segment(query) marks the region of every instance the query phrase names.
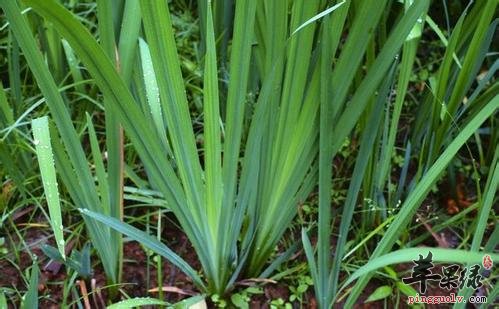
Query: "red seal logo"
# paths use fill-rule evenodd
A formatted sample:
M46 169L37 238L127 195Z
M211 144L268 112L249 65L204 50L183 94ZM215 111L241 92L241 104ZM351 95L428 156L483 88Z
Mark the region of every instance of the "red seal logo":
M482 262L483 267L487 270L490 270L492 268L493 264L493 262L490 255L484 255Z

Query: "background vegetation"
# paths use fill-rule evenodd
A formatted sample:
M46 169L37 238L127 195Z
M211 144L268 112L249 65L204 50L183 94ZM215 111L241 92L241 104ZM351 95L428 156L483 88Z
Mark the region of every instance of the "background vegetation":
M410 274L411 261L431 250L438 273L443 263L480 264L485 253L498 262L497 192L499 177L497 53L497 0L456 1L266 0L168 1L115 0L111 1L0 0L2 12L0 32L0 174L2 187L0 201L0 307L86 307L179 306L303 308L352 307L366 302L389 307L405 306L408 297L420 292L401 281ZM483 286L476 290L468 288L445 290L430 282L429 295L486 295L490 305L499 295L497 266L483 274Z

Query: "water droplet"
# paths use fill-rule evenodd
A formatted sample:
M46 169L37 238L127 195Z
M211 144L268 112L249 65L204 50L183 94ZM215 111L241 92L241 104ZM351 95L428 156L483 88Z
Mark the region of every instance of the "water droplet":
M40 142L40 141L36 139L33 141L34 145L38 145Z

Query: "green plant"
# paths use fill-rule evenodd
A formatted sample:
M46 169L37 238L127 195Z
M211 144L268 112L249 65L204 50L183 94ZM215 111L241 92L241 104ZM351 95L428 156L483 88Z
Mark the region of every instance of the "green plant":
M31 34L26 18L22 15L16 1L4 1L0 4L9 19L17 39L26 56L26 60L29 64L48 105L63 141L66 146L67 156L57 134L51 134L51 141L54 153L54 157L59 171L59 175L62 179L74 202L81 207L86 207L116 216L120 212L119 203L110 204L108 192L97 193L96 187L82 147L75 129L71 121L68 110L50 72L45 64L42 56L36 45L35 41ZM104 225L93 221L87 221L87 227L94 246L100 254L106 272L110 281L117 281L118 276L117 272L120 242L118 233L114 232ZM99 178L101 184L108 180ZM98 176L104 176L101 170Z
M372 261L391 250L400 234L408 224L426 195L442 173L446 166L450 164L458 151L482 124L497 111L499 100L496 84L481 93L482 89L475 90L474 100L463 105L463 99L466 93L470 88L472 79L482 61L491 40L490 34L494 26L489 24L492 19L492 15L490 11L495 9L497 2L487 2L474 5L469 15L463 14L456 25L449 41L445 56L437 76L437 83L434 91L426 97L436 103L422 108L436 108L433 114L435 122L432 126L424 128L425 134L422 145L423 149L429 153L423 152L418 159L422 162L413 181L413 185L394 220L379 243L376 249L371 256ZM352 305L371 276L366 275L357 282L352 291L346 304ZM461 254L457 252L448 251L446 258L460 263L466 254ZM454 52L457 45L464 58L462 68L454 62ZM451 67L457 73L457 84L449 84ZM463 126L457 125L457 119L462 117L466 111L468 116L462 120ZM497 189L488 187L486 195L493 194ZM473 40L465 46L466 39L473 34ZM426 116L422 116L418 121L423 121ZM477 235L482 235L484 231L480 230ZM449 125L454 121L454 129ZM480 226L485 227L483 220Z
M302 275L297 278L297 284L294 286L290 286L289 289L291 294L288 300L292 303L296 301L298 301L301 305L303 296L308 289L313 285L313 281L311 277L309 276Z
M302 233L304 245L314 282L315 290L320 308L328 308L335 297L342 256L354 208L381 119L384 104L390 88L394 72L394 61L399 49L411 34L419 27L418 20L427 8L429 2L421 1L413 3L392 30L375 59L371 61L367 72L347 105L347 95L364 53L368 52L368 42L374 42L373 32L366 32L365 28L375 28L383 12L390 4L383 2L364 2L357 7L356 14L349 28L349 35L331 74L331 69L326 62L322 68L322 83L320 131L320 145L321 151L319 157L319 224L318 229L317 262L306 232ZM331 264L330 250L331 210L331 185L332 174L330 165L331 159L339 150L345 138L355 126L364 110L371 112L360 142L360 148L343 211L334 262ZM332 57L336 52L338 41L345 26L350 2L346 2L339 10L328 16L324 22L327 26L324 31L330 31L327 37L337 39L322 44L322 52ZM332 99L328 96L331 86L335 89Z
M3 255L4 255L8 253L8 249L5 247L4 248L5 244L5 239L4 237L0 237L0 254Z
M333 96L334 100L321 100L321 107L321 148L329 150L321 152L319 183L319 223L317 251L318 257L316 262L308 235L303 231L303 240L315 284L316 295L322 308L328 308L337 296L340 267L345 256L345 246L358 198L362 191L365 201L373 201L385 211L383 220L392 219L365 267L372 266L376 261L389 260L380 256L390 251L411 220L422 201L464 144L498 109L497 83L481 93L484 88L474 89L474 100L465 104L461 103L482 61L490 42L494 24L488 25L497 2L492 1L474 5L470 15L463 14L451 35L442 64L434 80L431 91L427 92L425 102L434 102L422 105L412 132L413 138L407 145L407 154L415 144L421 152L418 156L419 163L416 175L412 180L406 197L397 213L389 216L386 206L397 208L407 173L408 160L404 162L402 176L394 199L389 194L388 206L383 194L391 164L391 153L393 149L401 110L408 87L419 39L423 25L412 18L422 18L426 10L424 1L404 1L406 12L383 42L377 54L356 46L359 57L366 51L366 72L360 80L346 109L366 114L359 122L361 133L360 148L342 215L334 260L331 264L329 254L331 177L330 160L337 152L345 130L352 128L344 123L356 124L358 118L350 117L345 121L334 112L341 109L345 98ZM402 53L394 109L390 120L389 116L382 117L384 101L390 103L388 93L395 70L387 71L390 64L387 55L394 55L402 45ZM372 275L365 272L350 292L345 306L352 307ZM361 231L374 227L372 221L375 216L366 202L361 222ZM332 81L337 71L344 78L341 65L344 57L351 65L351 53L346 54L348 45L346 43L333 70ZM365 3L356 8L361 12L364 8L373 16L369 21L376 25L381 12ZM464 262L465 254L451 251L441 252L445 258L458 262ZM366 23L354 20L349 33L349 37L355 36L356 23ZM334 12L331 18L340 23L339 12ZM451 76L457 76L458 86L450 82ZM358 277L356 272L343 286ZM369 41L373 44L380 40L372 36ZM427 123L428 115L432 115L434 123ZM330 132L339 140L329 140ZM376 99L371 97L377 87L378 91ZM486 224L484 219L479 226L484 229ZM496 189L488 187L488 195ZM473 42L466 42L473 33ZM462 65L456 55L463 57ZM388 78L381 82L386 71ZM456 124L460 117L463 125ZM376 139L379 149L373 146ZM341 31L341 26L332 28ZM382 23L377 26L385 30ZM463 120L463 114L469 115ZM375 3L379 6L386 3ZM459 53L455 52L459 45ZM482 229L478 235L483 235Z
M168 9L164 1L140 1L140 12L145 36L140 44L140 63L131 57L140 36L138 30L124 43L132 48L119 49L120 71L116 70L111 41L112 34L108 8L104 0L97 4L101 44L64 8L53 1L24 1L43 16L66 41L85 66L103 94L106 113L106 127L115 128L105 132L109 150L119 138L115 121L107 117L116 115L144 165L151 187L160 191L195 248L202 266L207 285L194 270L164 245L140 231L120 221L118 201L106 193L112 192L111 183L118 183L121 176L108 166L107 178L99 158L91 121L87 123L98 184L94 185L79 141L76 137L60 98L48 81L52 80L33 45L33 38L14 3L10 1L1 2L33 72L45 96L57 128L63 139L64 149L53 135L56 162L61 172L60 176L77 206L81 208L92 238L109 275L117 279L115 270L117 257L102 249L105 244L116 246L122 243L106 228L111 227L141 242L171 261L191 277L200 290L223 295L229 291L238 278L256 277L263 273L269 257L296 213L296 204L305 199L314 186L317 167L314 163L318 150L315 142L318 136L317 118L319 105L320 63L329 61L320 56L310 58L310 53L316 52L318 41L313 35L321 35L314 17L324 5L319 1L296 1L289 8L286 2L273 2L265 9L254 1L246 0L235 3L234 29L229 64L229 81L220 96L214 29L210 3L202 12L206 22L202 24L205 45L203 95L204 142L201 162L198 154ZM134 75L134 85L147 85L144 101L141 92L133 96L129 86L129 74ZM85 192L76 191L76 179L85 186ZM132 69L140 64L144 75L136 75ZM247 96L248 91L259 92L254 100ZM253 47L254 29L259 46ZM121 160L111 160L112 164L119 165ZM257 69L250 67L253 59ZM277 265L272 263L267 273ZM104 224L98 224L90 218L96 219ZM68 160L62 149L69 153ZM91 230L102 229L99 234Z
M236 306L234 307L244 309L249 308L249 304L252 295L257 295L262 294L264 293L262 288L254 287L249 287L245 289L232 294L230 298L231 302L231 305Z
M270 303L270 308L273 309L281 309L279 308L291 309L292 307L292 305L288 302L281 298L276 298L278 299L273 299Z
M30 276L28 288L26 294L25 294L23 299L22 306L24 308L38 308L38 291L39 273L39 269L37 263L33 263Z
M64 258L61 255L54 247L47 245L42 246L42 251L53 261L63 263L70 269L76 272L80 276L85 279L89 279L92 273L90 258L90 246L91 245L87 244L82 248L81 252L74 250L72 251L71 256Z
M185 308L200 307L205 307L204 298L201 294L197 296L191 297L184 300L175 304L170 304L161 300L152 298L133 298L127 299L111 305L107 306L107 309L129 309L138 307L143 306L155 306L153 305L162 306L168 306L168 308L181 309Z
M199 290L220 307L247 307L252 295L261 292L257 288L237 289L239 279L270 278L288 283L291 297L268 300L272 308L290 307L299 303L313 284L319 308L327 308L346 298L346 307L352 307L374 273L384 281L366 300L398 305L404 296L413 293L387 265L411 261L433 233L449 227L463 232L457 250L432 248L437 262L477 263L483 252L492 252L497 244L499 228L495 227L484 245L488 225L498 217L493 211L499 179L498 155L497 140L498 85L494 80L499 64L488 51L494 36L497 1L478 0L466 7L453 26L448 18L446 31L431 14L435 1L288 0L284 1L227 0L171 1L118 0L112 1L0 0L7 21L0 30L6 36L0 43L8 71L0 87L0 175L2 183L0 228L5 229L10 252L1 258L36 283L38 272L34 264L30 276L20 270L21 247L34 259L26 228L20 227L12 216L27 205L35 205L27 221L28 226L40 210L51 224L57 247L42 247L46 256L67 266L62 298L80 306L86 293L78 291L77 276L91 277L90 248L96 249L110 285L108 304L115 301L122 281L123 233L147 249L147 289L151 281L149 266L155 269L158 286L164 282L163 257L182 270ZM435 205L443 174L451 180L461 168L473 178L476 201L456 216L432 217L432 227L413 237L424 225L410 224L424 199ZM201 265L196 270L162 240L164 229L171 222L187 235ZM311 274L305 273L305 262L296 266L296 226L304 226L301 236ZM168 305L160 288L157 299L128 299L114 306L129 307L142 304ZM0 289L0 306L22 296L14 289ZM31 307L39 298L32 283L26 296ZM64 239L77 245L65 259ZM499 288L486 286L491 299L499 293ZM91 244L81 247L87 236L80 233L85 225ZM77 223L64 223L81 215L85 221ZM183 15L180 19L169 12L179 8ZM430 60L419 55L429 46ZM338 240L331 255L332 234ZM32 163L36 154L41 172ZM317 238L308 236L317 227ZM477 210L477 219L469 218Z

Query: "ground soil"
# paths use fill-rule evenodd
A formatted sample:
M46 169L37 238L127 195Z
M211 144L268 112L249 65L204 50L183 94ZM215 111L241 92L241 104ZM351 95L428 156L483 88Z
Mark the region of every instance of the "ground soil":
M64 283L68 281L66 269L61 264L60 268L46 267L49 260L43 253L40 248L43 243L54 244L47 224L41 221L43 217L35 218L28 215L31 211L22 211L12 217L16 225L23 226L29 222L38 222L22 229L25 246L14 234L6 238L12 240L6 244L10 253L0 258L0 289L2 287L19 291L18 295L8 295L9 299L14 300L16 307L11 304L11 308L17 308L20 300L19 295L24 295L26 288L26 283L21 272L26 276L26 270L32 265L33 261L27 249L36 256L41 273L38 289L40 297L40 308L59 308L62 301ZM121 293L133 297L158 297L158 287L156 270L148 260L146 252L140 244L134 241L125 241L124 246L124 259L122 283L120 287ZM163 260L163 281L161 286L165 289L164 298L169 302L174 303L197 293L196 289L189 278L168 262ZM112 298L103 269L94 254L92 261L94 274L91 279L85 281L85 286L89 295L89 300L92 308L105 307L101 304L118 300L120 296L119 292ZM187 238L172 221L166 226L162 236L168 242L168 246L176 252L197 270L201 268L194 251ZM253 295L249 303L250 308L270 308L270 301L280 298L287 300L291 294L286 282L267 283L262 286L264 293L259 295ZM381 301L364 304L365 299L378 287L386 282L371 280L359 300L355 308L384 308L385 304ZM302 296L302 302L293 304L293 308L317 308L317 303L313 293L313 286ZM428 287L427 295L448 295L457 291L441 290L436 283ZM401 278L413 267L411 263L397 265L395 269ZM293 261L303 263L306 258L301 250L293 256ZM437 241L430 236L423 245L430 246L438 246ZM401 297L400 305L407 308L406 297ZM14 247L23 248L18 252L19 258L12 251ZM426 308L446 308L445 306L430 305ZM340 301L334 308L342 308L344 302ZM421 226L417 234L428 232ZM439 267L435 266L434 272L440 272ZM215 306L208 300L209 308ZM73 299L67 299L67 303L71 303ZM81 296L81 287L77 291Z

